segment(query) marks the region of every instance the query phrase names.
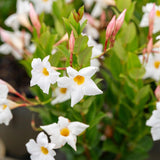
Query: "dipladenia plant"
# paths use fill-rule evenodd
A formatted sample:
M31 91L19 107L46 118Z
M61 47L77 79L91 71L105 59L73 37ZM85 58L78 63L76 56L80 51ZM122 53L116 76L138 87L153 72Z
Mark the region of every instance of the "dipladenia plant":
M68 160L82 159L93 160L105 159L114 160L130 160L134 159L141 160L146 159L152 146L152 140L159 140L160 129L159 109L160 91L159 87L160 77L160 62L159 49L160 45L159 38L155 33L159 32L160 13L159 4L151 3L143 4L143 2L126 0L124 5L124 0L83 0L79 1L73 0L17 0L15 13L9 16L3 23L8 27L10 27L10 31L1 26L0 29L0 35L2 43L0 46L0 53L5 55L11 53L15 58L19 62L23 65L30 78L30 91L34 98L28 98L24 93L20 93L12 86L3 80L0 80L0 124L8 125L12 118L12 110L18 107L26 107L32 111L38 112L43 124L37 127L33 118L30 124L36 132L41 131L37 136L36 140L31 139L25 144L31 160L52 160L56 159L56 149L61 149L65 154ZM140 5L142 10L136 11L138 5ZM39 109L38 105L42 105Z

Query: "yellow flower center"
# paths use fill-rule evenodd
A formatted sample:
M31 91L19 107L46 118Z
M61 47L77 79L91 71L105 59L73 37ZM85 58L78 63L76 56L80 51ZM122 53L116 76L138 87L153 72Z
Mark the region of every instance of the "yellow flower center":
M43 147L41 147L41 150L43 154L47 155L49 151L48 150L47 148Z
M83 76L77 75L76 78L75 76L73 80L79 85L82 85L84 83L85 79Z
M160 17L160 11L158 9L156 12L156 16Z
M61 129L60 133L61 135L66 137L69 136L70 131L69 130L68 128L64 128L62 129Z
M45 67L44 67L42 72L45 76L49 76L49 73Z
M7 105L3 105L3 108L1 109L5 110L7 107Z
M47 2L49 0L44 0L42 1Z
M157 70L158 69L160 65L160 61L156 61L154 62L154 66Z
M63 94L65 94L67 92L67 88L60 88L60 92Z

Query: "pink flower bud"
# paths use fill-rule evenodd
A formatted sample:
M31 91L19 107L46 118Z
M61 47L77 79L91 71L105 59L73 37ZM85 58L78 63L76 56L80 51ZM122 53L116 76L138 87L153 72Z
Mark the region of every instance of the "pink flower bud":
M114 31L115 31L116 23L116 18L114 15L113 17L109 23L106 29L106 39L105 43L104 52L106 51L109 38L111 38Z
M154 22L155 12L156 12L155 8L155 4L154 2L151 12L149 14L149 31L148 38L150 39L152 36L153 28Z
M9 90L10 93L16 94L17 92L10 84L5 81L1 79L0 80L0 84L3 84L7 86Z
M70 52L73 53L75 42L75 40L74 35L72 30L69 41L69 44Z
M160 87L159 84L155 90L155 92L154 92L156 97L159 102L160 100Z
M75 40L74 35L72 30L70 37L69 42L70 56L70 66L72 66L73 58L73 53L75 42Z
M11 41L8 39L10 39L8 34L5 30L0 27L0 33L2 40L6 42Z
M116 25L115 34L115 36L120 29L124 21L125 13L126 15L126 8L119 16L116 21Z
M114 15L113 17L109 23L106 29L106 40L108 40L112 34L115 29L116 23L116 18Z
M30 7L29 16L33 25L36 29L38 35L40 35L41 24L40 23L36 12L32 4L33 3L30 3Z

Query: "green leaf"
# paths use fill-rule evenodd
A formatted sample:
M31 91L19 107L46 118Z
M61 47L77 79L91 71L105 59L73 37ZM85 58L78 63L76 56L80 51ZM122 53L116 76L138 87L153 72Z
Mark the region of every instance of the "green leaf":
M97 113L97 114L93 121L91 121L90 125L90 129L99 123L103 118L107 116L105 113L101 112Z
M137 104L141 104L145 103L148 99L149 95L151 91L150 87L151 86L148 85L144 86L144 87L140 89L135 98L135 103ZM143 108L143 105L142 106Z
M133 1L129 7L126 12L125 19L128 23L129 22L133 14L135 7L136 1L134 1L134 3Z
M127 9L129 8L132 2L130 1L132 0L125 0L125 2L124 4L124 0L117 0L116 5L118 9L122 11L122 10Z
M137 68L142 66L139 59L137 55L132 53L129 53L128 56L127 66L128 70L129 70L133 68Z
M128 56L124 48L123 49L122 41L119 39L118 38L115 42L113 49L116 54L119 58L120 59L126 61L127 60L127 56Z
M88 47L86 48L78 54L78 63L82 68L82 66L85 67L90 65L90 63L92 52L92 47Z
M57 48L59 52L63 54L65 57L69 59L70 57L70 53L68 49L63 45L59 45L55 48Z
M113 153L118 153L119 152L119 148L117 146L111 139L107 139L103 144L103 146L102 150L105 151Z
M146 72L144 67L140 67L142 68L134 68L130 70L129 71L129 76L134 79L142 79L145 73Z

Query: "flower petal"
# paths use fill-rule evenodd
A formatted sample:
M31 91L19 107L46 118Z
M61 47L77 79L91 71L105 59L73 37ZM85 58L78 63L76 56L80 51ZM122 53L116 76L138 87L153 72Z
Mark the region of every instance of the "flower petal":
M61 129L67 127L68 127L69 123L69 120L68 119L61 116L58 118L58 124L60 128Z
M76 147L77 137L74 135L70 134L67 138L67 143L76 151L77 150Z
M73 90L71 90L71 105L72 107L77 103L83 98L84 94L81 89L80 87L77 87Z
M84 96L85 95L96 95L104 93L96 86L96 85L93 80L89 79L87 79L85 83L85 84L82 89L83 89Z
M69 77L73 78L74 77L78 74L78 71L77 71L71 67L69 67L71 66L67 67L67 72L69 76Z
M59 128L58 124L54 123L53 124L42 126L39 127L41 128L46 132L48 133L46 134L53 135L55 131L59 130Z
M73 134L77 136L78 135L82 133L85 129L89 127L90 126L80 122L70 122L69 126L68 127L69 129L72 133Z
M47 134L45 134L42 132L41 131L37 137L37 143L41 145L41 146L45 146L48 145L48 139L46 135Z
M160 125L159 127L155 127L151 128L151 132L153 140L155 141L160 139L160 133L159 135L160 131Z
M72 83L70 78L69 78L65 76L66 77L59 78L57 81L58 87L63 88L67 88L71 87L71 83Z
M33 139L30 139L28 143L26 144L27 150L30 154L35 154L33 155L38 154L40 153L40 148L37 144Z
M97 67L89 66L90 67L86 67L82 69L79 71L80 75L86 76L90 78L91 77L98 71L98 68Z

